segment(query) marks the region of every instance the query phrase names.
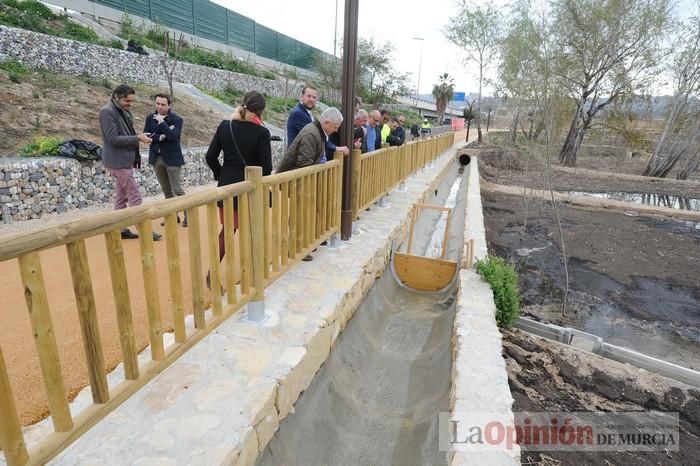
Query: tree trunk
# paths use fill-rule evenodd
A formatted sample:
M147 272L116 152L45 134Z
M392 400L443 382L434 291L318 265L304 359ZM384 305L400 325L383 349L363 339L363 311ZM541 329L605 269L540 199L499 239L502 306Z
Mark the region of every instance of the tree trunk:
M576 165L577 154L579 149L585 132L580 119L582 109L579 106L572 120L568 134L560 152L559 157L559 162L568 167L575 167Z
M517 106L513 114L513 118L510 129L508 134L507 143L511 145L515 144L517 136L517 126L518 126L520 110Z
M483 61L483 57L480 57L480 64L479 69L480 67L479 82L479 93L477 115L477 125L478 137L477 142L480 143L482 142L481 116L482 91L483 73L483 68L484 66Z
M688 154L683 162L683 165L676 178L679 180L686 180L697 170L700 165L700 152L697 152L692 155Z

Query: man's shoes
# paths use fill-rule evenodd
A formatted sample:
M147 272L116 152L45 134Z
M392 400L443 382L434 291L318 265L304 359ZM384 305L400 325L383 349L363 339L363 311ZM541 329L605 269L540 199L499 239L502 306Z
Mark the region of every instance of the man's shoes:
M326 239L325 241L324 241L319 245L323 246L327 246L328 242Z
M159 241L162 237L162 235L156 232L153 232L153 241Z
M313 257L310 255L306 255L303 259L302 257L302 261L308 262L313 260Z
M136 239L140 236L136 233L135 233L128 229L124 229L122 230L121 231L121 238L124 239Z

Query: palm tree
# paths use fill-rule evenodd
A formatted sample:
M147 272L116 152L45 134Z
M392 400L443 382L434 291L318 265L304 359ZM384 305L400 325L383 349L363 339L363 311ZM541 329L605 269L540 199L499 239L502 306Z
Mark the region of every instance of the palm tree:
M439 76L439 83L433 86L432 93L436 101L436 107L439 117L439 121L442 123L444 119L444 113L450 100L452 100L454 92L454 79L446 72Z

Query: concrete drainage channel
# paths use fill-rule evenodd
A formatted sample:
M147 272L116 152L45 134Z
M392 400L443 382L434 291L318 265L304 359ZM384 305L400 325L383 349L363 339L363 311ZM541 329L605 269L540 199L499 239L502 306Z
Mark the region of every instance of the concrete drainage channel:
M312 263L299 263L265 291L268 318L263 326L248 323L243 313L233 316L55 458L54 464L271 464L519 464L519 449L496 446L489 453L450 451L451 444L438 444L453 437L443 428L456 420L461 428L474 423L474 413L489 413L513 427L512 401L491 290L472 270L463 269L444 291L426 294L402 288L391 275L389 258L406 240L412 203L455 203L447 257L458 260L465 239L474 239L474 257L486 257L486 248L478 172L474 158L460 179L454 147L406 182L406 191L393 191L384 207L373 206L358 223L359 233L336 249L319 248ZM413 251L420 254L430 245L435 225L444 223L440 212L424 211L414 229ZM451 189L457 179L460 189Z
M408 289L399 283L388 266L373 286L338 339L327 360L295 405L295 413L288 416L257 461L257 465L303 464L447 464L447 452L440 450L438 443L438 413L449 411L452 362L452 334L455 312L456 280L442 291L429 293ZM466 177L458 176L455 164L428 203L452 207L454 215L449 234L447 257L458 261L463 243ZM445 222L440 213L423 209L416 222L413 243L414 255L435 255L435 242L441 245ZM405 250L406 239L398 248Z

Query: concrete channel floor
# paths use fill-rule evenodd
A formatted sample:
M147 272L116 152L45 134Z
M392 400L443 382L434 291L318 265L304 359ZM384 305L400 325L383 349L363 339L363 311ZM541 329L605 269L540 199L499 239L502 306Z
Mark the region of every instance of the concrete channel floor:
M452 362L452 335L455 312L456 279L444 290L433 293L420 292L399 285L389 265L372 288L339 338L329 357L294 407L296 412L286 418L256 464L260 466L341 464L346 465L414 465L447 464L447 453L439 449L439 412L449 412ZM456 175L459 167L455 164L428 203L453 207L454 216L449 234L447 259L458 261L463 241L466 182ZM441 245L445 227L439 213L433 210L422 210L414 230L413 254L424 255L436 242ZM405 251L406 239L399 249Z

